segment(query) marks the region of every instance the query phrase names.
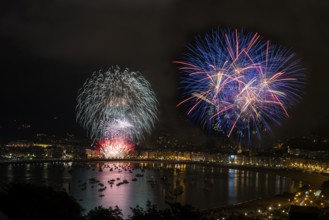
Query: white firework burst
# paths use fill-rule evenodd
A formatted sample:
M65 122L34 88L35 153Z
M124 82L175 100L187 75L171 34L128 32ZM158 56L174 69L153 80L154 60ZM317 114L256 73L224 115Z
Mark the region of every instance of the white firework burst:
M108 71L104 72L101 71L93 73L91 77L86 80L83 86L80 90L77 99L78 103L76 109L77 113L76 117L81 126L86 130L91 139L95 141L106 139L110 139L118 137L123 137L128 140L133 141L139 141L143 139L144 133L150 133L157 119L158 105L155 94L152 89L148 81L138 72L133 72L128 69L121 70L119 67L111 67Z

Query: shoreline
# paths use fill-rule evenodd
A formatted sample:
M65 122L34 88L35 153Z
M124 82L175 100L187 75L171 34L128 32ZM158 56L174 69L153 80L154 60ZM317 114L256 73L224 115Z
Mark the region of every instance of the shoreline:
M101 162L135 162L144 163L142 162L151 163L156 163L179 164L191 164L207 166L220 167L229 169L248 170L264 171L272 174L281 176L295 180L299 180L303 182L311 185L315 187L320 187L323 182L329 179L329 176L324 174L318 173L303 172L302 170L290 168L280 168L260 166L248 165L242 165L226 164L214 162L196 161L175 160L155 159L71 159L67 160L59 159L50 159L48 160L0 160L0 164L14 164L37 163L63 163L76 162L80 163Z
M265 198L259 198L239 203L231 205L208 209L201 210L201 212L212 219L213 218L218 219L218 216L229 216L233 214L237 215L241 214L248 213L249 216L257 216L262 212L268 210L268 207L278 207L278 204L280 204L280 208L284 208L288 209L289 205L288 199L292 199L294 194L290 193L281 193L283 194L278 194L271 197ZM261 210L261 212L258 211Z

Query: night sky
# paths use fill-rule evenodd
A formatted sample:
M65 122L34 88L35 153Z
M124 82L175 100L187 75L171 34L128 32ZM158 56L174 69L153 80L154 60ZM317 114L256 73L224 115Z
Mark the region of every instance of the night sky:
M207 137L198 127L188 122L180 109L175 107L178 102L178 73L172 61L179 59L187 42L191 42L195 34L199 34L214 28L242 28L246 31L257 32L276 43L293 49L303 61L307 81L302 100L290 113L291 117L279 127L274 127L275 138L294 135L306 135L310 134L327 135L329 130L329 74L328 70L329 32L328 26L329 14L329 2L325 0L286 0L282 1L266 0L211 0L99 0L28 0L24 1L6 0L0 2L0 58L1 62L0 99L1 106L0 127L2 134L16 119L16 123L30 123L35 127L42 129L68 131L86 134L75 122L75 113L76 97L79 89L88 76L99 69L107 70L111 65L117 65L141 72L152 85L160 104L160 115L153 134L163 131L190 138L201 139Z

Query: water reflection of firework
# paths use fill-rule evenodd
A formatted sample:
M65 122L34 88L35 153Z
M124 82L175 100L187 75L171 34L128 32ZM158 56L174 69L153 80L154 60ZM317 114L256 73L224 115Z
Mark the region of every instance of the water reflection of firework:
M98 142L100 152L104 155L105 158L122 158L126 156L129 153L134 151L134 147L132 145L122 138L118 138L109 139L105 139L101 141Z

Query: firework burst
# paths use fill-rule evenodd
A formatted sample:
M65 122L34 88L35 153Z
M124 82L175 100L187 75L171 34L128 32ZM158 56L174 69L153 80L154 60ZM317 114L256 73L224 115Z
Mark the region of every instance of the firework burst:
M303 68L293 52L284 48L272 44L256 33L250 33L223 31L218 29L202 36L197 37L194 44L187 46L187 50L181 61L175 61L181 74L180 84L182 91L181 95L182 99L178 106L183 106L189 118L193 121L201 124L204 128L226 134L229 137L236 133L240 138L247 137L249 141L252 133L259 136L262 131L270 131L272 122L280 124L281 119L288 117L288 109L294 105L300 98L300 89L304 82Z
M129 143L129 142L122 138L117 137L117 138L110 139L105 139L101 141L98 142L98 147L100 151L105 157L106 158L123 158L129 153L134 151L134 149L133 145Z
M76 108L77 112L77 120L82 127L86 129L91 139L97 142L103 140L108 140L116 138L122 138L131 142L137 142L142 140L144 134L150 132L154 125L154 123L157 118L157 108L158 104L154 93L146 79L138 72L132 72L127 69L122 70L118 67L113 67L105 72L99 71L88 78L79 92L77 100L78 103Z

